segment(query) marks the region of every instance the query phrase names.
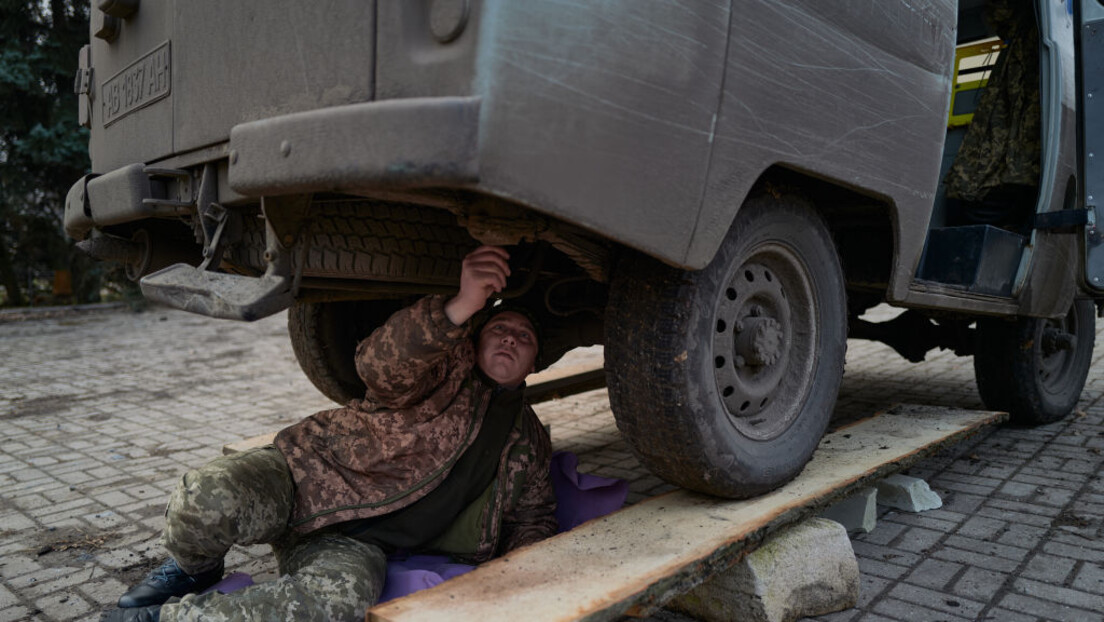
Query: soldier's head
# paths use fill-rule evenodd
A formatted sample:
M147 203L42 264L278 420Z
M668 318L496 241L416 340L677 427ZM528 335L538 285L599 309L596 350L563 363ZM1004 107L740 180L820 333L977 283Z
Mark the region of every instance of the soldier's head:
M534 371L539 350L539 334L535 321L526 310L515 307L492 308L489 316L479 332L476 342L476 362L480 369L492 380L503 386L515 387L521 384L529 374Z

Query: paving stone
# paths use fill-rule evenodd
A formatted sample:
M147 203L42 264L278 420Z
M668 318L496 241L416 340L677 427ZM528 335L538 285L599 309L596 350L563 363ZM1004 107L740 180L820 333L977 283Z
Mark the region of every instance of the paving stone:
M1049 529L1034 527L1027 525L1019 525L1010 523L1006 529L1002 530L1002 533L998 534L997 542L1012 546L1033 548L1039 542L1048 535Z
M999 602L1000 606L1009 610L1016 611L1035 616L1044 620L1060 622L1083 622L1099 619L1099 611L1095 612L1077 608L1064 604L1016 593L1012 593L1004 596Z
M996 556L1016 561L1022 560L1028 554L1028 549L1004 545L986 541L954 535L947 538L944 542L946 545L962 549L992 556Z
M62 594L55 593L39 599L34 603L36 608L40 610L44 617L55 619L71 619L94 612L91 606L83 597L75 593L70 592Z
M979 508L977 515L985 517L1014 522L1020 524L1031 525L1041 527L1048 527L1052 524L1054 517L1048 514L1037 514L1020 511L1015 511L1003 506L1000 500L988 500L983 507Z
M1094 593L1066 588L1023 578L1014 580L1013 587L1018 592L1026 595L1053 601L1089 611L1104 612L1104 593L1098 592Z
M909 567L900 565L896 565L879 560L861 556L857 556L860 569L864 577L873 577L889 579L897 579L903 576L909 572Z
M858 603L856 604L856 608L867 608L884 592L894 584L892 580L866 574L864 570L861 580ZM863 566L860 561L860 568Z
M1009 527L1006 521L982 517L972 517L960 526L956 532L958 535L971 538L986 540L995 540Z
M1039 618L1036 616L999 608L994 608L989 611L985 619L997 622L1038 622Z
M1065 557L1060 557L1043 553L1038 553L1033 555L1021 572L1022 577L1061 585L1065 584L1066 580L1077 564L1076 560Z
M1029 499L1035 496L1038 492L1038 485L1013 481L1009 481L1002 486L999 490L1000 493L1019 499Z
M12 622L31 619L31 610L23 606L16 606L6 609L0 610L0 622Z
M987 498L982 496L953 491L950 491L944 496L942 509L963 514L973 514L986 502Z
M1036 499L1038 503L1059 507L1064 507L1069 504L1075 495L1075 491L1067 489L1054 487L1046 487Z
M1066 557L1075 560L1081 560L1091 562L1096 562L1102 560L1101 551L1092 549L1087 546L1082 546L1061 542L1051 541L1043 545L1043 550L1047 553L1061 557Z
M981 602L991 599L1005 583L1007 578L1007 574L975 567L968 567L956 580L950 590L954 594Z
M894 546L899 550L922 554L932 549L942 540L947 536L944 532L915 527L908 529L897 541Z
M42 566L38 563L37 559L26 555L9 555L0 561L0 577L7 579L24 576L37 571L41 570Z
M925 559L908 574L906 581L912 584L936 590L942 590L963 570L963 566L959 564L932 559Z
M20 592L24 598L36 599L63 592L68 589L82 584L87 577L87 573L72 567L61 567L59 568L48 568L21 578L30 586Z
M884 598L875 603L872 611L885 615L890 620L901 622L931 622L933 612L930 607L916 603L895 598ZM948 622L972 620L973 618L949 614L943 611L938 611L938 619L942 622ZM867 620L864 616L863 621Z
M850 622L854 620L858 620L861 615L862 617L862 612L857 609L850 609L817 617L817 620L824 622Z
M1097 594L1104 594L1104 563L1083 563L1072 585L1075 589Z
M859 537L862 542L877 545L887 545L894 541L903 533L908 530L908 526L894 522L886 521L882 521L876 525L875 529L868 533Z
M872 613L865 613L852 619L856 622L898 622L893 619Z
M1006 480L1015 472L1017 467L1014 465L1003 465L991 464L986 466L977 473L981 476L998 480Z
M910 568L919 563L922 557L913 553L900 550L889 547L872 544L864 542L859 539L855 539L852 543L853 548L857 556L887 563L894 565Z
M931 552L930 556L935 558L964 564L998 572L1008 574L1015 572L1020 565L1019 561L994 556L984 553L957 548L945 545Z
M971 619L975 619L983 607L983 603L944 593L942 591L932 590L904 583L900 583L890 590L889 594L894 598L913 603L954 616Z
M1085 483L1091 474L1080 471L1074 472L1067 472L1068 466L1075 460L1063 460L1060 465L1052 469L1022 468L1015 478L1016 481L1043 486L1057 485L1067 488L1078 488Z
M912 513L892 511L888 512L881 517L886 523L906 525L944 532L950 532L957 528L959 524L966 520L967 515L948 511L944 508L918 513Z

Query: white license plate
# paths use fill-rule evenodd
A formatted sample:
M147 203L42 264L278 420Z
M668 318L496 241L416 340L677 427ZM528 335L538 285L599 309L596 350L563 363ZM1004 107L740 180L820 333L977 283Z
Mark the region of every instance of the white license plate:
M169 95L171 91L171 68L170 43L167 41L137 60L103 83L100 90L103 115L103 123L105 127L133 112L157 101Z

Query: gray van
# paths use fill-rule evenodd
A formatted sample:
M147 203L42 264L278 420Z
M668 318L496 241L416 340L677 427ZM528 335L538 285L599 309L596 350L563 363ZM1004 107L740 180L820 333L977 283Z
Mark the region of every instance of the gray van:
M328 396L343 403L364 393L352 363L353 346L396 309L423 294L454 291L461 257L480 243L507 245L515 270L507 296L537 308L546 327L545 364L576 346L603 342L611 404L620 429L643 463L660 477L689 488L734 498L759 494L793 478L808 460L827 426L841 380L847 337L883 340L912 361L939 346L973 358L984 403L1027 425L1057 420L1075 408L1092 358L1095 299L1104 295L1104 257L1095 196L1104 197L1101 163L1104 6L1099 0L1027 0L1015 41L996 32L990 14L1008 2L978 0L678 0L347 0L303 1L98 0L76 82L94 173L76 181L67 198L65 228L94 257L123 261L149 299L213 317L253 320L288 308L291 340L306 374ZM943 179L965 169L959 151L992 156L985 141L1034 126L1034 183L1005 185L983 197L949 197ZM865 310L884 302L905 310L889 323L860 320ZM1015 119L986 108L987 93L998 93L1020 111ZM1020 75L1007 78L1017 52Z

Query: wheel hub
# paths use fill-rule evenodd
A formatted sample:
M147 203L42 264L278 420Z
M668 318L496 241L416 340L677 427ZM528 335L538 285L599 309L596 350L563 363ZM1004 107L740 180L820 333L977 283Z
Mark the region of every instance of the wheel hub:
M759 367L775 364L781 356L784 348L782 326L777 320L767 317L757 317L753 316L737 323L735 327L735 351L737 356L735 362L738 367L745 365L755 367Z
M748 437L766 440L782 433L799 410L804 383L809 382L811 339L816 332L814 316L816 303L811 293L811 286L798 259L785 247L767 245L750 256L731 273L716 310L713 349L717 390L733 425Z
M1072 351L1076 342L1076 337L1068 332L1062 327L1047 326L1044 330L1043 336L1042 349L1044 356L1048 357L1063 351Z

